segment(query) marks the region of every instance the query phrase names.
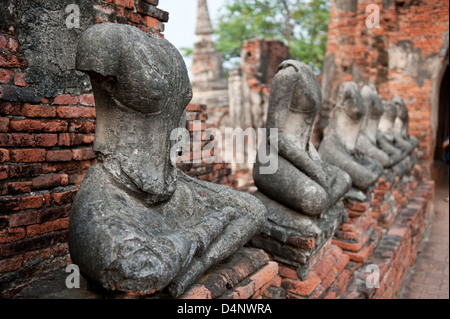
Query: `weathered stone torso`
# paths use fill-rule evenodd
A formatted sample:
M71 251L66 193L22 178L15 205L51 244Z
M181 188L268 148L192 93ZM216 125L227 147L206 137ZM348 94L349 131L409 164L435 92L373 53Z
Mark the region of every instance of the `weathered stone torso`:
M133 27L113 24L101 24L88 29L80 41L77 59L77 68L90 74L97 108L97 129L94 147L100 162L91 168L74 201L69 228L69 245L72 259L88 279L108 290L147 294L167 288L174 297L181 294L212 266L233 254L254 236L264 222L266 210L260 202L250 195L239 193L227 187L194 180L177 169L170 156L175 142L171 140L171 131L185 124L184 111L192 96L191 87L182 57L170 43L154 34L148 35Z

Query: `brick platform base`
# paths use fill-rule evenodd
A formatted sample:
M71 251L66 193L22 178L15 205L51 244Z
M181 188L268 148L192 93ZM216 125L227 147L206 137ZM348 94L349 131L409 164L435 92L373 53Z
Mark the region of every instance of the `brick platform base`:
M419 184L414 177L410 176L401 182L397 179L392 188L393 193L398 190L394 206L390 196L391 186L386 188L386 181L381 179L373 192L372 199L376 199L375 204L368 202L364 203L346 202L346 208L349 213L350 218L340 229L332 240L324 246L318 256L318 260L305 281L300 280L295 269L287 265L279 264L279 272L269 288L263 293L263 297L269 299L391 299L396 298L404 280L414 262L418 252L418 248L434 210L434 200L435 186L433 181L423 181ZM380 212L379 207L389 207L394 207L388 213L374 214L374 210Z

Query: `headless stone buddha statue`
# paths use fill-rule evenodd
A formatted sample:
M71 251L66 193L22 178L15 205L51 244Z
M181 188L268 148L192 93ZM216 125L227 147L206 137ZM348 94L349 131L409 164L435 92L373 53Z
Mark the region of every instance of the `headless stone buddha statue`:
M328 128L325 131L325 136L319 148L319 153L323 160L344 170L351 176L353 183L353 187L358 190L365 191L377 181L383 171L383 166L378 162L360 152L356 145L366 114L363 99L355 82L346 82L341 85L336 106L332 111Z
M361 151L365 155L381 163L384 168L390 168L399 163L402 159L401 154L389 154L380 148L377 140L377 136L379 124L384 113L383 103L376 89L373 85L367 86L367 85L362 88L361 94L366 108L366 117L362 126L360 135L357 142L357 149Z
M270 129L278 129L278 171L273 174L262 174L260 169L262 165L258 157L254 170L254 178L255 184L261 192L285 206L305 215L318 216L336 203L347 192L351 182L349 175L340 169L321 160L319 155L311 140L316 116L322 101L320 86L310 67L298 61L288 60L281 64L277 73L273 80L266 127L268 136L271 135ZM262 151L266 150L270 145L263 145ZM272 138L268 137L266 141L270 144Z
M410 153L419 146L419 142L418 142L417 138L413 137L409 135L409 112L407 107L403 99L396 95L392 101L396 105L397 109L398 115L395 122L394 129L394 137L397 145L403 149L408 153Z
M267 209L267 219L261 234L251 240L253 245L271 253L276 260L297 267L297 271L301 278L306 278L311 267L309 263L320 249L333 235L338 226L347 218L342 199L344 194L351 188L352 181L349 175L341 169L322 161L311 140L316 116L322 101L320 86L311 68L303 63L291 60L287 60L280 65L272 82L271 93L266 126L268 135L266 141L262 143L253 172L255 184L258 188L258 192L252 194L264 203ZM261 154L266 154L269 148L277 149L278 169L272 174L265 174ZM272 136L276 132L276 137Z
M406 156L405 152L398 148L395 144L394 128L398 113L397 109L394 103L387 101L383 101L383 106L384 112L382 117L381 117L378 129L377 138L379 144L382 149L391 156L394 156L403 160Z
M384 114L381 119L379 126L378 137L378 141L381 148L387 153L396 158L400 158L399 163L392 167L394 172L399 176L403 176L411 171L415 163L414 155L410 153L413 151L412 144L407 143L406 141L400 138L400 134L396 132L395 128L399 115L398 109L395 103L390 101L383 101Z
M193 95L184 61L176 49L166 40L153 33L147 34L134 27L108 23L91 27L83 35L78 47L76 66L78 70L88 73L91 79L97 110L97 128L94 147L99 163L91 167L76 197L70 218L69 243L71 258L88 280L110 291L145 294L168 289L173 296L179 296L211 267L227 258L248 242L261 228L265 220L265 207L253 196L238 192L224 186L207 183L189 177L177 169L170 153L175 141L170 140L171 131L185 124L184 112Z

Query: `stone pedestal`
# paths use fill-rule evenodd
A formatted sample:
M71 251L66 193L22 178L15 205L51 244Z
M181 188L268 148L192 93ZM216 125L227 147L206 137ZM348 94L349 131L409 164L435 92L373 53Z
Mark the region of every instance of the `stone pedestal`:
M343 295L346 291L347 285L352 280L354 264L350 260L347 254L343 253L342 249L332 244L329 240L321 249L314 259L311 267L311 271L307 277L303 279L299 277L296 267L282 263L279 264L279 278L263 293L263 297L271 299L320 299L331 298L335 299Z
M291 266L302 280L307 280L310 272L321 257L327 250L326 243L329 243L331 238L341 223L348 219L342 202L339 202L319 217L311 217L297 213L272 200L259 192L252 194L261 201L266 206L268 213L268 218L261 233L252 239L251 245L265 250L278 262Z

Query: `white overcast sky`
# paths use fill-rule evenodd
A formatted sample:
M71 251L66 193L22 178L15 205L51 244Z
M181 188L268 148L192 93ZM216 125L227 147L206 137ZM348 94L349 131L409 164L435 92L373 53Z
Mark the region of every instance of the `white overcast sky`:
M197 16L197 4L198 0L160 0L158 8L163 10L169 12L169 20L165 25L165 29L164 34L166 39L172 43L176 48L187 47L192 47L196 40L195 31ZM219 8L224 5L225 0L207 0L210 14L213 24L218 16ZM185 60L189 69L191 63L189 60Z

